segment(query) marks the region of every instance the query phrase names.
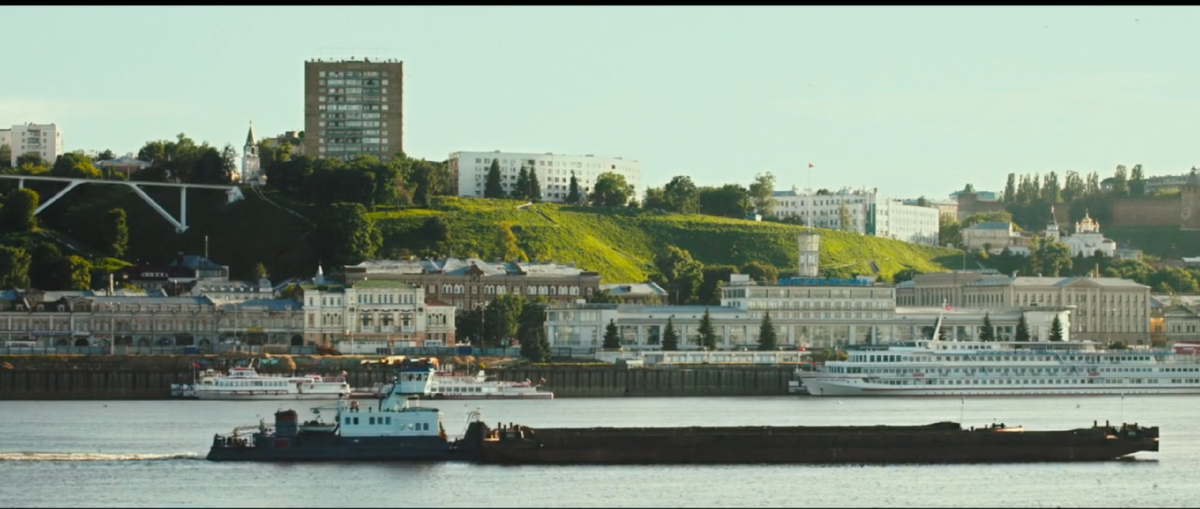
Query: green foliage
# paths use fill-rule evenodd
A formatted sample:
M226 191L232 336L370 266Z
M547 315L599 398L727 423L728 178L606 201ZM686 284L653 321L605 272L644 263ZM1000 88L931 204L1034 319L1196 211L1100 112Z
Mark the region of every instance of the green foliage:
M588 303L620 303L620 299L614 295L607 289L603 289L592 293L593 294L586 299Z
M93 164L92 160L83 154L73 153L67 153L59 156L52 167L49 172L51 176L69 178L94 179L100 178L100 172Z
M1022 313L1017 326L1014 341L1023 342L1028 342L1031 340L1031 336L1026 319L1023 313Z
M664 245L675 245L688 251L694 259L708 265L742 265L751 261L789 268L796 266L796 235L806 228L772 222L756 222L699 215L686 215L639 210L591 208L545 203L518 210L516 201L449 197L436 197L432 210L414 209L372 213L384 237L383 253L417 252L422 248L416 231L428 217L439 216L452 233L442 251L457 256L477 255L486 259L504 255L494 242L497 223L510 222L519 247L529 253L561 263L575 262L580 267L599 272L604 283L645 281L654 270L653 261ZM864 274L871 270L868 263L875 260L884 279L907 267L922 273L937 272L962 265L959 251L868 236L857 236L831 230L817 230L822 236L820 258L825 265L845 265L845 270ZM284 248L282 236L271 243L280 247L258 249L269 253ZM297 274L272 271L283 277L312 275L308 271ZM281 216L277 209L264 208L261 213Z
M715 216L744 219L752 207L750 195L747 189L737 184L727 184L720 187L706 187L699 189L699 201L700 213Z
M995 330L990 318L990 313L985 313L982 326L979 331L978 336L979 341L988 342L995 341Z
M24 247L31 254L31 260L29 272L31 286L43 290L66 290L71 284L71 269L69 259L63 256L59 248L53 243L29 238Z
M939 219L939 244L944 245L961 246L962 242L961 231L963 227L952 214L942 213Z
M529 194L528 199L534 203L540 203L542 200L542 192L539 180L536 171L531 168L529 174Z
M321 259L336 266L347 264L355 264L373 257L381 244L381 236L372 218L368 217L365 209L360 203L335 203L330 208L327 214L322 216L314 250L320 254Z
M853 220L847 207L845 201L840 201L837 212L838 216L838 225L842 231L850 232L857 231L857 227L853 224Z
M569 205L576 205L581 204L582 198L575 173L572 170L569 185L569 190L565 203Z
M665 210L686 214L692 214L700 212L700 192L688 176L676 176L662 188L662 198L665 202ZM652 208L648 206L644 208Z
M762 174L756 174L754 182L750 185L748 190L756 212L766 217L772 215L776 202L774 198L775 177L769 172Z
M718 340L708 307L707 306L697 329L699 346L712 351L716 349Z
M696 292L703 279L703 265L692 258L688 252L672 245L668 245L655 259L656 274L652 275L652 279L667 291L669 303L678 304L694 302L696 298Z
M139 151L136 158L153 163L144 174L162 177L169 175L185 183L226 184L231 182L236 163L236 152L230 145L220 150L205 143L198 145L184 134L180 132L174 140L159 140L147 142ZM134 180L146 180L141 177Z
M1030 256L1030 266L1035 274L1040 274L1045 277L1056 277L1068 273L1073 265L1069 246L1050 238L1035 237L1031 243Z
M125 252L127 248L129 235L126 220L126 213L123 209L117 208L108 210L107 219L102 225L102 241L101 245L104 249L106 255L115 258L120 258Z
M664 351L677 351L679 346L679 335L673 324L673 318L669 317L663 333L661 349Z
M702 270L702 281L697 291L697 303L707 305L719 305L721 297L721 289L725 283L729 281L731 275L739 273L737 267L732 265L705 265Z
M774 266L760 263L755 260L746 264L741 267L740 273L749 275L752 280L765 284L776 284L779 279L779 275L778 271Z
M1055 342L1061 342L1064 340L1063 333L1063 327L1059 317L1056 315L1053 321L1051 326L1051 330L1049 340Z
M7 289L27 289L29 285L29 273L31 262L31 256L23 249L0 245L0 288Z
M597 176L590 198L591 204L595 206L612 207L623 207L634 197L636 192L632 185L628 184L624 176L613 172L605 172Z
M663 188L654 188L648 187L645 192L642 204L642 208L649 210L666 210L669 206L666 200Z
M269 277L269 273L264 264L260 262L255 264L253 271L254 278L257 280L267 278Z
M37 227L37 221L35 214L39 201L38 194L29 189L14 189L6 195L0 213L0 232L9 233L33 232Z
M521 200L528 200L530 196L530 173L525 166L521 166L517 178L516 182L511 191L510 195L512 199Z
M46 166L46 162L42 158L38 152L27 152L18 156L16 162L16 167L19 168L26 166L42 167Z
M610 320L609 324L606 326L605 333L603 337L603 343L602 347L605 349L621 349L619 330L614 320Z
M484 347L503 347L508 345L509 340L516 338L519 328L521 315L526 301L519 296L511 294L498 295L485 307L482 318L482 332L485 339Z
M524 303L519 318L517 337L520 343L521 356L534 362L549 362L552 353L551 346L545 333L546 307L542 301L535 303Z
M12 156L11 145L4 143L6 144L0 144L0 169L10 168L12 164Z
M87 260L79 256L72 255L61 259L66 261L67 266L66 268L69 275L69 283L66 289L71 290L87 290L91 288L91 274L92 264Z
M897 284L902 283L913 279L913 278L920 273L910 268L906 268L896 272L892 277L892 283Z
M507 261L528 261L528 257L525 251L518 247L516 235L513 233L511 223L504 222L497 224L497 250L501 253L502 258Z
M501 179L500 168L498 159L493 159L485 179L484 193L484 197L495 199L506 197L501 184Z
M759 332L758 349L762 351L774 351L777 347L777 334L771 320L769 311L764 313Z

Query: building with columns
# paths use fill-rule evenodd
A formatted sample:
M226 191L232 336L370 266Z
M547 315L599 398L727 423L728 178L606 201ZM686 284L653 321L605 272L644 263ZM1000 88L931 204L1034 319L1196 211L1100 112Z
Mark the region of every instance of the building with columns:
M968 272L922 274L896 286L896 305L901 306L923 307L940 305L944 302L953 307L977 308L988 307L1044 307L1073 309L1071 333L1075 338L1103 342L1122 340L1129 344L1148 344L1150 332L1150 288L1131 280L1115 278L1061 277L1016 277Z
M946 309L942 306L896 307L895 288L858 280L783 280L777 285L759 286L748 281L734 279L724 288L721 306L653 306L618 304L558 304L548 309L546 331L552 347L567 347L583 352L602 347L605 326L612 320L618 327L623 347L630 349L660 350L662 334L669 319L681 339L679 349L698 349L697 328L707 308L718 337L718 350L757 349L759 329L764 316L769 313L777 335L778 346L784 349L842 347L849 345L880 344L930 337L940 316L950 338L962 340L977 338L987 317L998 338L1013 339L1019 320L1024 317L1034 340L1048 341L1054 318L1059 318L1068 339L1071 328L1071 311L1065 307L1039 306L987 306Z
M310 344L334 346L343 352L375 353L389 347L450 346L454 344L454 307L437 301L427 302L425 290L419 286L399 281L377 280L363 280L347 285L301 285L305 315L304 338Z

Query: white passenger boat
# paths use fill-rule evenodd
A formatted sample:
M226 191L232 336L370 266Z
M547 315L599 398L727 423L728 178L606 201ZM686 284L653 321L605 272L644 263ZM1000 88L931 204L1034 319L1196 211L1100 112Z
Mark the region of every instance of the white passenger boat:
M489 379L483 369L476 374L458 373L440 371L434 376L430 389L430 397L436 399L553 399L553 393L542 389L543 382L535 385L531 381L517 382Z
M299 376L261 376L251 367L233 367L227 376L217 376L212 369L206 371L192 389L196 399L229 400L333 400L350 397L351 389L344 377L325 377L315 373Z
M1177 353L1170 350L1108 349L1094 342L1014 342L946 341L931 339L848 351L849 357L846 361L828 361L815 372L797 373L809 396L920 396L1183 394L1200 393L1200 356Z

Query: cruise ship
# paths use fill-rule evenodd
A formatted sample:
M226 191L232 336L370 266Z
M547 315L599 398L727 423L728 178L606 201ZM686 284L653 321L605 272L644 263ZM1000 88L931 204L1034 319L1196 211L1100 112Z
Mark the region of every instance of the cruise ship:
M1178 350L1107 349L1094 342L945 341L930 339L877 347L863 347L849 352L846 361L828 361L816 371L796 373L806 393L813 396L951 396L1185 394L1200 393L1200 355L1182 353Z

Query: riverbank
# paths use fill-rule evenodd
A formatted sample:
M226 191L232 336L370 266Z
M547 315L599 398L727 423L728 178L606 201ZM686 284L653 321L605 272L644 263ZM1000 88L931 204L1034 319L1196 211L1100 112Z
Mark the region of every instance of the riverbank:
M560 398L615 397L756 396L786 395L794 368L786 366L705 366L661 368L629 368L609 364L543 365L507 365L504 359L471 359L483 364L489 374L503 380L544 382L544 387ZM184 356L161 356L120 359L112 357L60 358L65 356L38 356L44 358L0 359L0 400L87 400L170 399L170 384L191 384L195 378L198 365L221 370L237 359ZM387 367L347 357L321 357L290 360L266 365L261 372L344 372L351 387L367 387L391 381L392 371Z

